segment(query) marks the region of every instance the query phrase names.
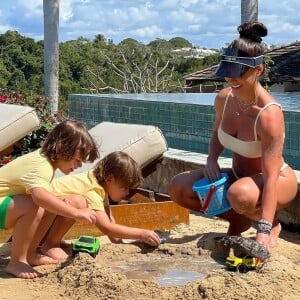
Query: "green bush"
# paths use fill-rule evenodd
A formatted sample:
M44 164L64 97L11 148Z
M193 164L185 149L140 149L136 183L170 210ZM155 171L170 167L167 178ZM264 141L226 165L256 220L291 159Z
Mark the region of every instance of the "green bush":
M66 119L64 112L58 111L55 115L51 115L49 107L47 102L44 98L39 96L31 97L27 97L18 91L14 91L2 90L2 102L10 104L31 106L35 109L38 116L41 124L39 128L23 138L19 141L13 146L13 151L8 158L1 158L1 161L7 162L12 159L40 148L47 135L52 129L56 123L60 122Z

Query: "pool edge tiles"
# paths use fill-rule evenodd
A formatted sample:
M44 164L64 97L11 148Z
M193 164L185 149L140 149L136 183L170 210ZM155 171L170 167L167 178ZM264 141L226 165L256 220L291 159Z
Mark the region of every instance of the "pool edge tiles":
M85 123L88 128L92 128L99 123L105 121L120 123L127 123L149 125L153 125L159 127L162 131L167 141L170 148L184 150L194 152L207 154L212 129L214 120L214 111L213 106L207 104L208 100L203 104L199 103L197 104L181 101L173 102L167 99L171 98L170 94L164 94L161 102L159 98L162 94L155 94L155 100L138 99L138 94L135 94L134 99L130 99L131 94L113 95L102 94L96 95L89 95L71 94L69 97L69 116ZM285 161L295 169L300 170L300 111L294 111L284 110L286 130L284 153ZM229 158L232 156L229 151L225 151L222 155ZM211 94L197 94L198 97L211 97ZM186 100L190 94L183 94Z

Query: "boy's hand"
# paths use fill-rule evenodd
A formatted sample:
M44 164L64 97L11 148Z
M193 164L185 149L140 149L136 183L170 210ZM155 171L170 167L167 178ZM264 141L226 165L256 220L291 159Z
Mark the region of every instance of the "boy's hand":
M78 209L78 214L76 218L74 219L79 220L81 220L89 222L91 224L95 224L96 222L96 212L93 210L89 208L81 208L83 209Z
M152 246L158 247L160 244L160 238L154 231L150 230L142 230L141 239L144 242Z

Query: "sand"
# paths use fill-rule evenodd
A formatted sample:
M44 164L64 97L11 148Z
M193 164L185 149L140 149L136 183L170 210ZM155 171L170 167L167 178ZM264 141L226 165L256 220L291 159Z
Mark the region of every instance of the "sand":
M0 281L1 299L24 300L41 299L45 300L60 299L80 300L91 299L138 299L149 300L158 299L162 300L169 299L265 299L300 299L300 234L283 230L270 259L260 270L252 270L246 273L240 273L228 270L225 266L225 260L229 250L222 247L215 242L215 237L225 235L228 223L217 218L207 218L200 214L190 213L190 225L180 224L170 231L161 233L168 237L167 242L156 249L139 242L128 241L124 244L117 245L109 243L107 237L101 237L101 250L95 259L86 254L80 254L64 263L56 265L37 267L44 275L40 278L31 280L24 280L15 278L5 273L4 269L9 257L10 244L3 244L0 248ZM177 285L163 285L157 280L164 272L157 269L157 263L163 259L170 260L169 266L171 270L177 262L197 262L205 261L205 268L202 275L185 284L181 283ZM134 264L139 261L144 261L153 266L147 272L158 272L151 278L132 279L123 271L114 267L119 264ZM255 237L255 230L252 228L242 235L249 237ZM210 270L209 263L215 267Z

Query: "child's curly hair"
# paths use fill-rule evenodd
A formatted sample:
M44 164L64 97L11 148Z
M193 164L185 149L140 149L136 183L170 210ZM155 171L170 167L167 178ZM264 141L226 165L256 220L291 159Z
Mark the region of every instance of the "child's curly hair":
M142 175L141 170L136 161L127 154L121 151L116 151L109 154L98 162L95 167L93 171L95 178L96 176L97 182L101 185L110 175L114 178L124 187L131 189L135 189L142 183L143 179Z
M65 120L60 123L54 127L52 131L49 133L44 142L41 149L41 153L48 157L51 161L55 161L59 159L67 160L71 160L73 158L77 151L79 151L81 157L84 162L92 162L99 157L99 153L96 144L94 140L83 123L75 120Z

